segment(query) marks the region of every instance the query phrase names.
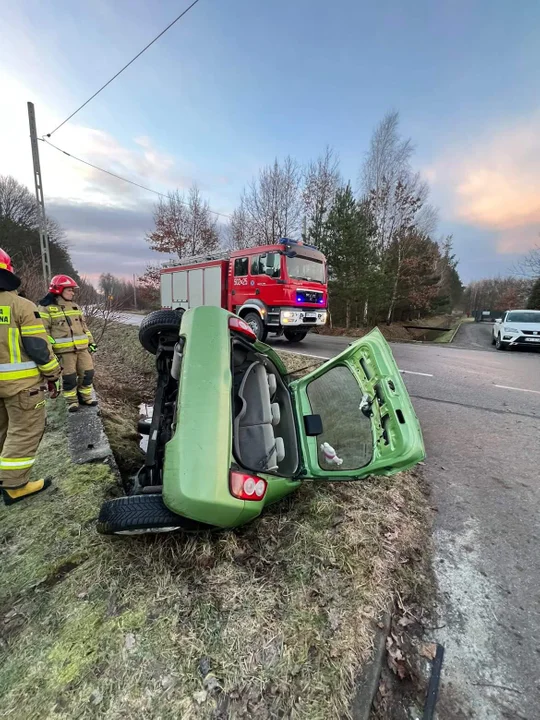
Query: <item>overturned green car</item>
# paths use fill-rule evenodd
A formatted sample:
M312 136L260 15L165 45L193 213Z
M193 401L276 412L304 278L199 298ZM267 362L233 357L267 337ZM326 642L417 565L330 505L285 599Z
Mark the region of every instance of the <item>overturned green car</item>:
M274 348L257 341L252 329L240 318L220 308L204 306L185 311L160 310L147 316L140 327L140 342L156 356L158 378L152 422L139 423L139 431L149 434L144 465L129 488L129 495L104 502L98 521L98 531L105 534L133 534L187 529L236 527L256 518L269 505L294 491L303 482L313 480L322 482L355 481L370 475L389 475L410 468L424 458L425 453L421 430L406 389L387 342L377 329L352 344L342 353L300 379L292 381Z

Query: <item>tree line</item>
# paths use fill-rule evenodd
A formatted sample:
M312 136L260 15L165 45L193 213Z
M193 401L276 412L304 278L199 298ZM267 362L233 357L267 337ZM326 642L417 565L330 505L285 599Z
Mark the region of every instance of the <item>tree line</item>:
M17 274L22 280L21 289L26 296L37 303L47 292L47 284L43 278L41 252L39 233L40 221L40 211L35 197L28 188L10 176L0 176L0 247L9 254ZM72 262L65 233L57 221L52 218L46 217L52 275L65 274L74 278L79 286L78 297L81 303L88 305L99 303L117 310L152 307L155 302L155 296L148 293L145 284L140 286L105 272L99 277L98 286L99 290L78 273Z
M463 297L463 307L466 312L471 315L478 311L489 310L503 312L510 309L523 308L540 310L540 273L534 280L534 276L522 278L511 276L485 279L471 282L465 289Z
M452 236L441 239L436 236L438 214L429 201L429 186L412 167L413 144L399 134L399 113L391 112L386 115L373 134L368 152L361 168L356 189L342 178L338 156L328 146L320 157L303 167L291 156L263 168L245 188L228 224L220 224L194 186L186 197L177 191L160 200L154 211L155 229L146 237L152 249L180 258L212 251L221 246L234 250L278 242L281 237L300 239L319 248L328 260L330 306L333 323L346 327L450 312L460 301L463 289L457 269L458 262L452 248ZM150 268L143 281L150 287L156 286L156 268Z

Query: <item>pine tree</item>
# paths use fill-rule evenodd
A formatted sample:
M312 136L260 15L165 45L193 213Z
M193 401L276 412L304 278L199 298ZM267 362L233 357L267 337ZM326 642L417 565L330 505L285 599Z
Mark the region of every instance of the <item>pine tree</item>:
M532 289L528 301L527 305L528 309L533 309L540 310L540 276L535 282L532 287Z
M338 190L326 223L320 248L326 255L329 271L329 288L331 297L330 301L333 314L337 316L337 320L344 323L347 328L364 318L364 308L370 294L375 277L375 254L373 241L375 229L372 216L367 203L357 201L354 197L350 184L344 188Z

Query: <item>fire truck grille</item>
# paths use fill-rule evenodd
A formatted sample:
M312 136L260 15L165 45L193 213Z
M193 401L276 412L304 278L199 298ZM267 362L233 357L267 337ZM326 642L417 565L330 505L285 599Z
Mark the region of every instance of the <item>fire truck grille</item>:
M297 293L297 302L321 303L323 300L323 294L319 292L315 291L307 290L298 290Z

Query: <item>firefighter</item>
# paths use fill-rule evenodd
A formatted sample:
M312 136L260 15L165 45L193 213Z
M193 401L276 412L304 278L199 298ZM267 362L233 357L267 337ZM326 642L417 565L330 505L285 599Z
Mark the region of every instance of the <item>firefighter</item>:
M16 291L22 282L14 273L9 255L0 248L0 487L5 504L10 505L40 492L50 485L50 479L28 480L45 426L45 392L47 385L52 397L57 395L60 366L53 352L37 307L30 301L19 296Z
M65 274L52 277L48 293L40 302L39 309L41 317L49 334L49 338L62 368L63 394L66 400L69 412L77 411L80 404L94 407L97 403L93 396L93 386L94 368L91 355L97 348L85 321L80 307L73 302L74 292L79 287L73 279Z

